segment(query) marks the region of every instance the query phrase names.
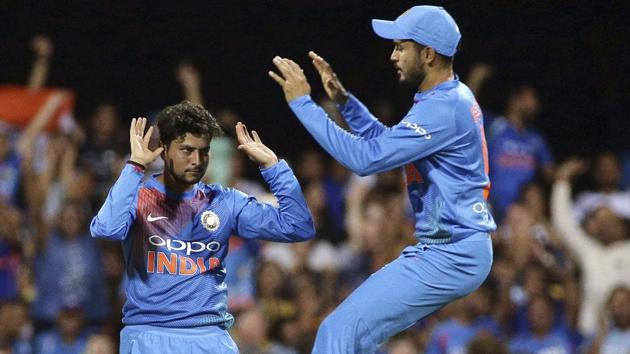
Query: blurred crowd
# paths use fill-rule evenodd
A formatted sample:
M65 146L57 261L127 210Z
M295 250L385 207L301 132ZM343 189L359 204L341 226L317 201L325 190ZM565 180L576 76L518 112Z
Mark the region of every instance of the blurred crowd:
M380 354L427 353L630 353L630 189L620 152L594 150L592 156L556 161L552 145L533 127L541 108L536 87L521 83L505 94L505 108L496 115L482 103L492 183L490 202L499 229L493 234L494 264L490 277L476 292L449 305L385 343ZM73 98L71 91L46 88L47 71L55 49L50 39L39 35L32 40L34 61L25 92L49 92L32 117L20 126L0 121L0 353L116 353L125 285L124 265L120 244L92 240L87 227L128 157L128 117L119 117L116 105L103 101L87 118L58 113ZM404 172L400 169L368 177L357 177L316 147L308 151L276 153L289 156L315 220L318 235L311 241L295 244L267 243L232 237L226 262L229 310L237 319L231 332L242 353L273 354L309 353L320 321L356 287L372 273L397 257L405 246L415 243L412 211L407 200ZM235 149L234 124L241 119L232 108L212 111L226 134L211 141L211 164L204 181L234 187L268 203L276 203L250 162ZM183 62L174 71L184 99L202 104L201 74L191 63ZM465 80L477 94L493 72L492 66L474 65ZM333 120L342 121L333 103L321 100ZM392 106L379 102L379 114L393 117ZM383 297L397 289L382 289ZM158 161L150 170L160 171Z

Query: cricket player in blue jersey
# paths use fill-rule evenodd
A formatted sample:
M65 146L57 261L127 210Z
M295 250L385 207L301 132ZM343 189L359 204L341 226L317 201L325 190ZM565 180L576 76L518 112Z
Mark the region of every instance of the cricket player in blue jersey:
M336 125L310 97L310 87L300 67L291 60L275 56L273 62L280 73L270 71L269 75L282 87L289 106L304 126L323 148L342 164L359 175L369 175L404 166L409 196L416 218L415 233L418 243L403 250L401 256L373 274L322 322L316 338L313 353L372 353L391 336L401 331L450 302L471 293L486 279L492 265L492 247L489 233L497 228L487 207L489 184L486 146L484 137L482 113L471 91L454 74L452 65L461 35L453 18L443 8L431 6L415 6L393 21L373 20L372 25L377 35L394 41L391 59L401 82L410 84L417 89L410 112L394 127L384 127L355 96L347 93L328 63L315 53L309 53L330 98L336 103L353 132L347 132Z
M297 180L289 166L264 145L255 131L250 134L245 126L239 122L236 127L239 149L260 165L261 173L278 201L279 208L264 204L236 190L200 182L209 162L209 148L211 140L220 130L216 121L202 106L185 102L164 109L157 117L161 146L151 152L149 144L153 126L145 134L146 118L133 119L130 128L131 157L98 213L90 224L93 237L122 242L128 280L122 320L125 326L121 332L120 353L238 353L237 346L226 331L234 322L233 316L227 312L227 294L224 263L230 235L284 242L305 241L314 235L314 224ZM143 181L145 167L160 155L164 160L164 171Z

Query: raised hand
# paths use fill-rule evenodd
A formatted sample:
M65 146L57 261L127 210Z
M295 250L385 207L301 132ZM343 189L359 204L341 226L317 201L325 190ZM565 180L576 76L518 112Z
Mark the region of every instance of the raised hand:
M276 56L273 60L274 64L281 73L281 76L272 71L268 72L269 76L277 82L282 88L284 92L286 101L289 102L299 97L310 94L311 90L310 86L300 66L293 61L289 59Z
M130 142L131 154L130 161L146 166L152 162L162 153L164 149L163 147L159 147L152 151L148 147L154 127L150 126L146 133L144 131L146 126L147 120L146 118L133 118L130 127Z
M252 131L251 136L245 125L240 122L236 123L236 129L237 139L239 143L238 149L246 153L250 159L265 168L269 168L277 163L278 159L274 152L263 144L259 136L256 131Z
M184 86L189 87L195 86L199 86L201 81L201 76L199 72L196 67L192 64L183 60L178 66L176 72L176 78L179 83Z
M191 63L183 60L178 66L176 72L176 78L182 87L184 98L193 103L203 105L203 99L201 91L201 82L202 78L200 73L196 67Z
M37 35L31 39L31 47L37 58L48 58L52 55L54 48L52 41L47 36L41 35Z
M585 161L574 157L570 157L567 161L563 163L557 168L556 173L556 179L570 181L574 177L579 174L586 172L587 165Z
M322 81L323 86L330 99L337 104L345 104L348 98L348 94L344 87L328 62L311 50L308 55L312 60L313 64L319 73Z

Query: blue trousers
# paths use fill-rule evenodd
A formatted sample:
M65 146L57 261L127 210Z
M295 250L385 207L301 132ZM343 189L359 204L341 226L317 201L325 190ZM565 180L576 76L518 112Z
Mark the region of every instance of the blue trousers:
M228 332L218 327L213 326L198 328L166 328L144 325L132 325L123 328L120 335L120 354L199 354L203 353L222 354L238 354L238 349Z
M479 233L455 243L434 245L420 244L405 248L399 257L373 274L341 303L322 323L318 331L312 354L373 353L390 337L406 329L419 320L438 310L445 305L476 290L488 276L492 263L492 244L489 234Z

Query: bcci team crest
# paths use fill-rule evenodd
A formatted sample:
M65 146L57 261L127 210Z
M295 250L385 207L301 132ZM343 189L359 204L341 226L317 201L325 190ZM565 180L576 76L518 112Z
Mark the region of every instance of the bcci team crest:
M220 225L220 220L217 214L212 211L208 210L202 213L201 218L201 222L204 228L209 231L212 232L217 230Z

